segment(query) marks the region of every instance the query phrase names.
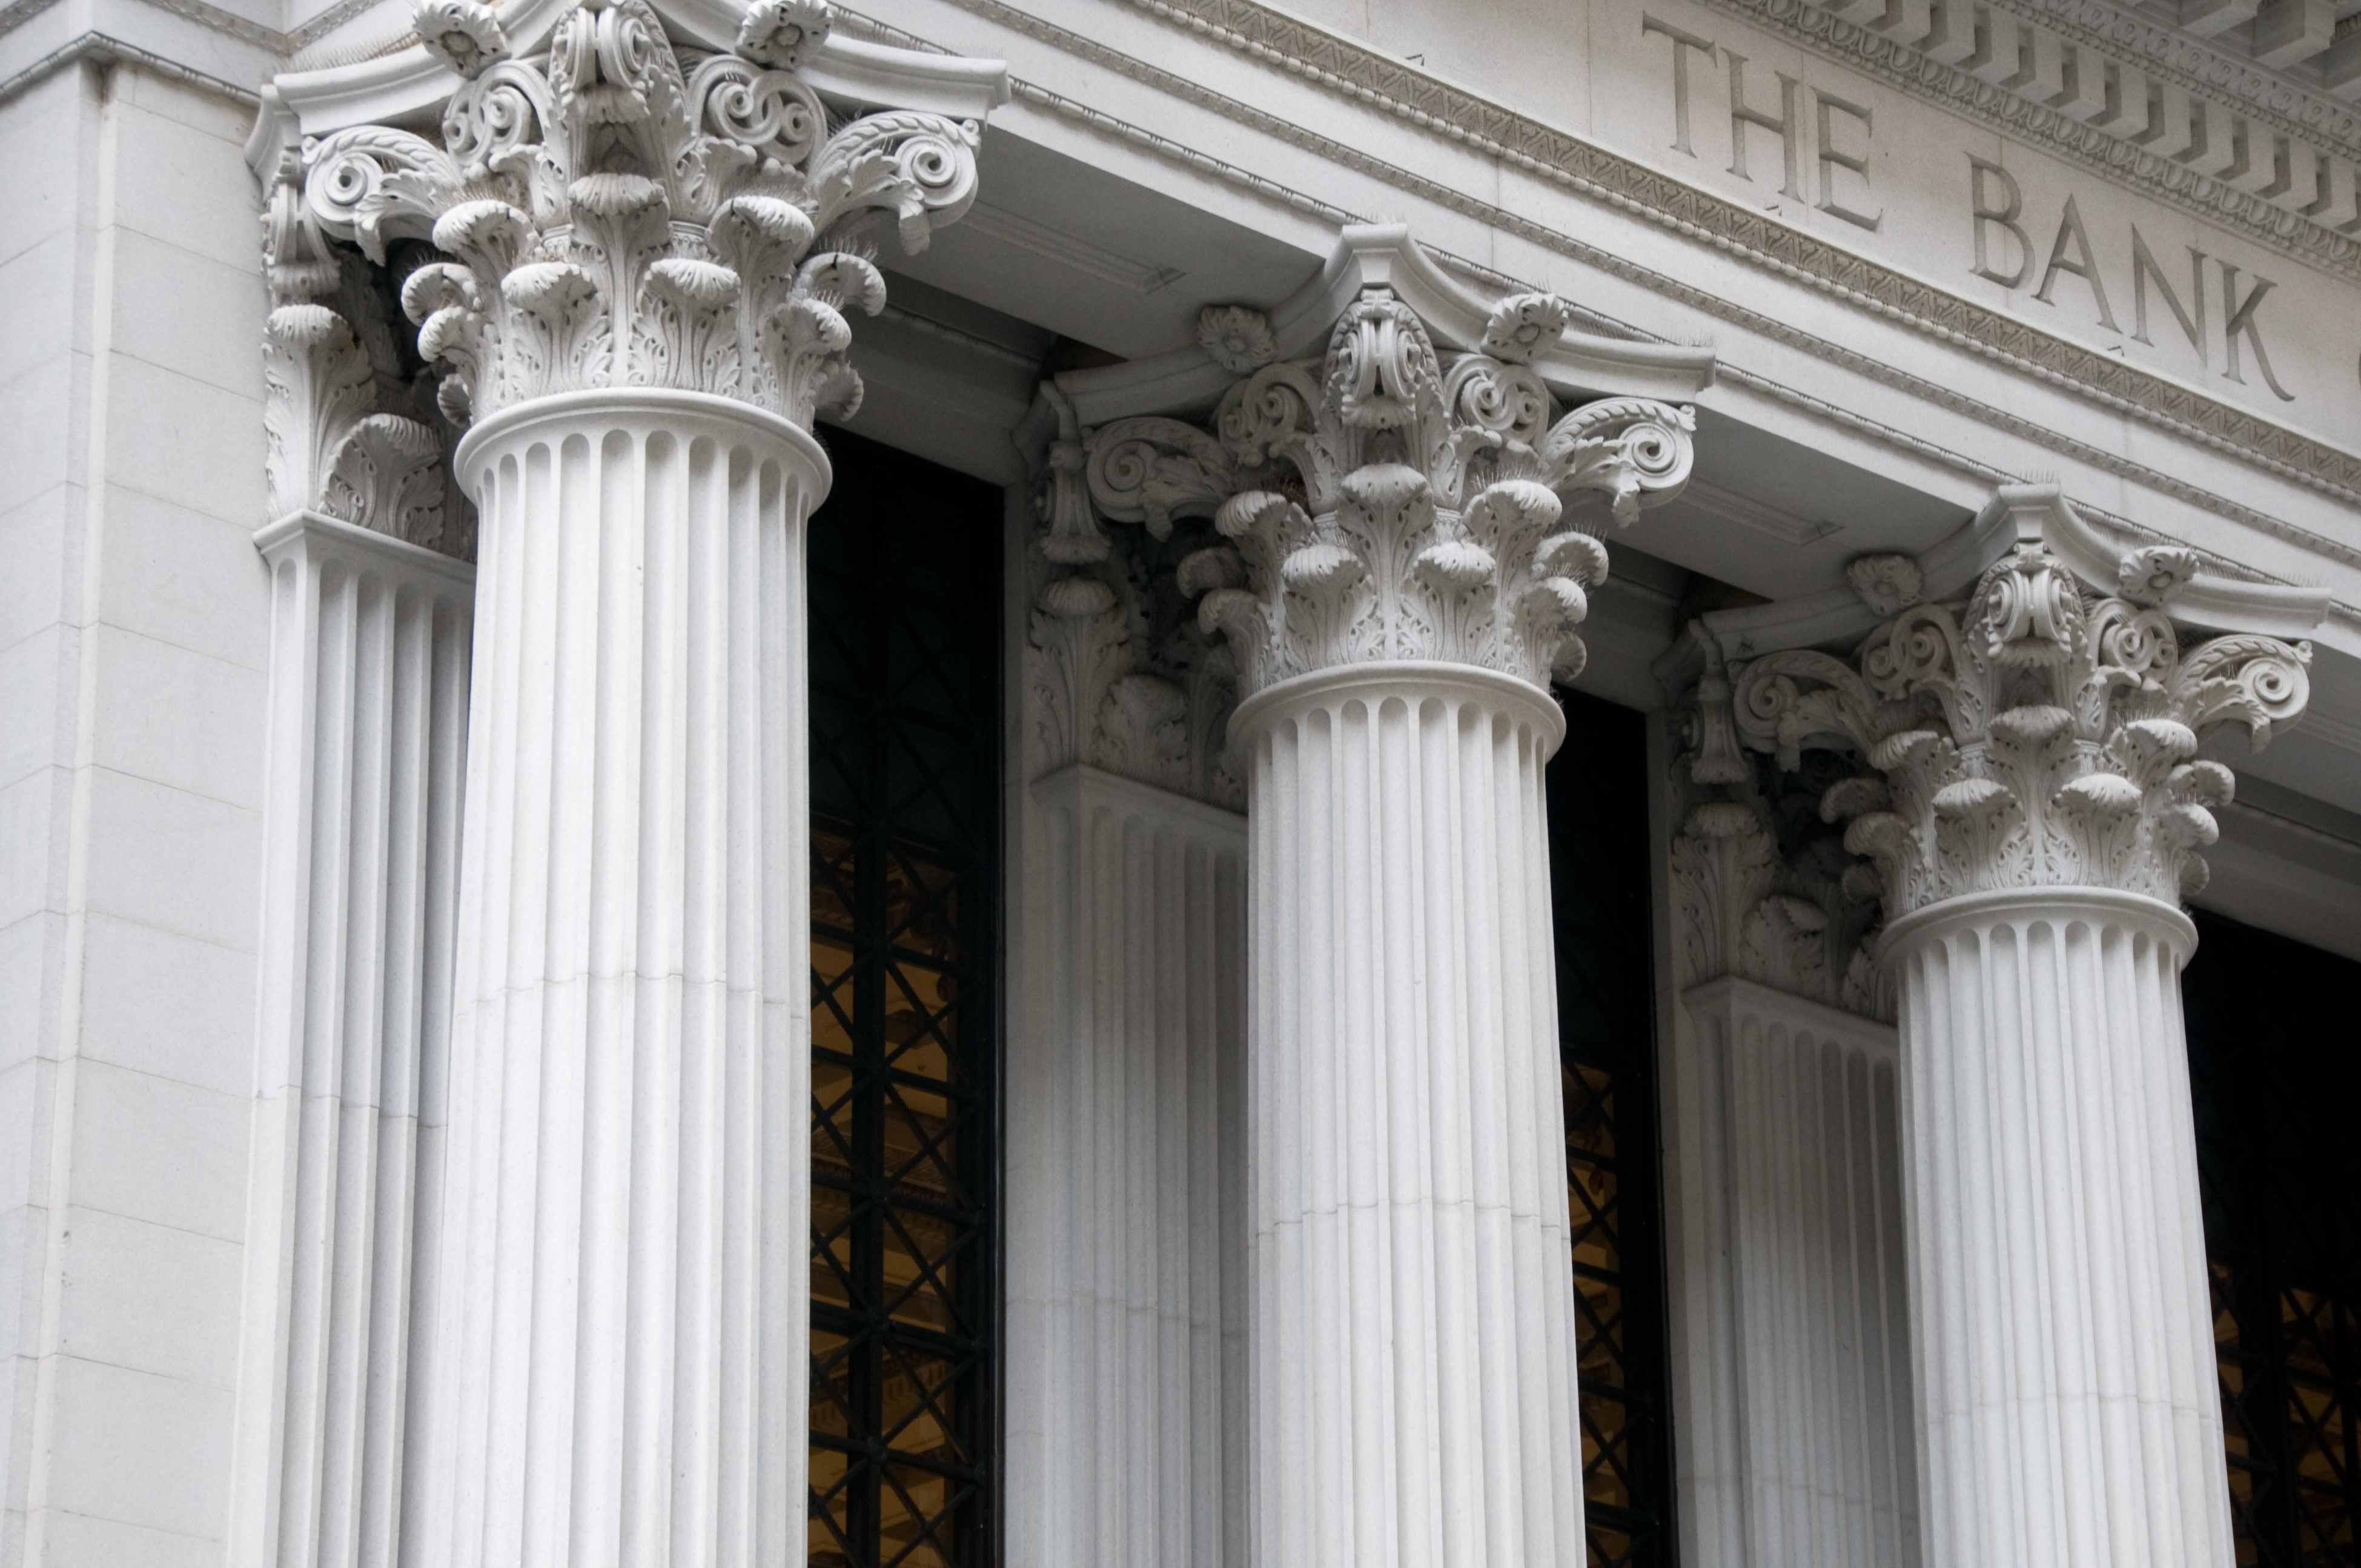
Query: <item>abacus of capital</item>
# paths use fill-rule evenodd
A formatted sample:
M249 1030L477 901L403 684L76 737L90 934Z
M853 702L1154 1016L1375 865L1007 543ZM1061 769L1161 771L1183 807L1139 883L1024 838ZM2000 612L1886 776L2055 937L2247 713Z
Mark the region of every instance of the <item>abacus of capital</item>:
M2361 1510L2361 1473L2334 1452L2360 1418L2360 1069L2345 1049L2361 964L2361 0L0 0L0 1568L2310 1568Z

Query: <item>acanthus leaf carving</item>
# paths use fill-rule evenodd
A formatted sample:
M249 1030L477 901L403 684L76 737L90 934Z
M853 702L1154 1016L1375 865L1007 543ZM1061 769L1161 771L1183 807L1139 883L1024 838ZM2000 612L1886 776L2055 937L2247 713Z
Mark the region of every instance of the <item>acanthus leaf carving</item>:
M1543 685L1578 674L1588 592L1606 579L1607 552L1595 532L1565 517L1568 505L1594 494L1606 500L1609 528L1678 493L1691 470L1693 412L1642 398L1609 398L1564 412L1530 361L1562 336L1567 308L1550 295L1514 296L1492 312L1482 351L1441 356L1423 322L1386 288L1369 287L1345 307L1320 359L1256 365L1221 396L1209 429L1163 415L1120 418L1086 435L1084 468L1090 502L1108 520L1142 523L1161 541L1181 518L1210 518L1223 541L1193 559L1189 574L1204 630L1226 637L1246 693L1318 669L1388 659L1478 664ZM1205 317L1211 354L1226 366L1257 358L1264 334L1235 310Z
M1874 775L1848 771L1847 761L1830 751L1798 755L1793 767L1739 751L1730 710L1731 684L1709 639L1701 638L1708 651L1707 667L1681 712L1688 745L1681 762L1680 794L1690 803L1671 847L1670 869L1680 983L1684 988L1729 974L1873 1018L1892 1021L1895 1000L1873 956L1873 938L1882 924L1881 883L1874 868L1845 841L1841 817L1829 812L1832 800L1863 811L1884 801L1884 784Z
M2202 849L2218 836L2211 808L2228 801L2235 782L2226 767L2196 757L2204 736L2226 724L2243 726L2257 749L2306 704L2311 645L2244 633L2201 640L2181 630L2165 610L2088 590L2043 543L2026 542L1983 573L1964 602L1912 606L1871 634L1849 660L1808 650L1771 653L1731 669L1736 725L1744 741L1793 770L1806 750L1839 749L1863 761L1883 779L1883 790L1830 795L1823 809L1846 824L1846 846L1877 863L1895 917L1969 892L2035 886L2099 886L2176 903L2204 884ZM2146 584L2154 562L2125 572Z
M1227 713L1241 700L1291 676L1387 660L1473 664L1542 685L1578 674L1585 652L1576 630L1609 565L1599 532L1677 493L1691 467L1694 411L1642 398L1612 397L1565 411L1533 363L1560 345L1571 308L1551 294L1513 295L1491 310L1477 349L1444 356L1423 320L1387 286L1369 284L1343 307L1318 357L1282 358L1268 318L1244 305L1207 307L1196 332L1206 358L1234 375L1204 422L1157 413L1127 413L1085 430L1058 383L1044 384L1040 406L1057 421L1039 466L1032 652L1043 771L1083 761L1230 805L1243 795L1224 752ZM1605 517L1569 521L1569 506L1597 495Z
M309 226L382 263L399 241L428 241L446 258L410 273L401 294L423 355L446 371L438 406L457 423L549 393L599 387L672 387L740 398L807 427L817 412L848 414L860 401L847 315L883 309L884 283L867 253L869 229L882 223L911 251L973 203L980 129L974 123L901 109L859 116L829 134L827 109L796 71L828 33L831 15L822 0L769 0L746 15L732 52L677 50L645 0L587 0L561 16L540 52L513 57L494 15L472 0L421 0L421 36L465 78L443 113L441 147L399 128L364 125L304 145L301 174Z
M265 258L274 302L264 329L268 495L272 518L303 510L321 512L422 545L464 554L465 529L446 529L448 494L441 436L433 427L382 407L395 389L379 359L392 349L375 302L350 275L361 263L337 252L313 221L291 165L274 183L265 218Z
M1043 393L1059 423L1043 458L1035 505L1042 526L1032 554L1034 593L1027 649L1028 690L1037 711L1035 777L1082 762L1234 810L1244 809L1244 787L1225 754L1225 722L1237 699L1237 684L1227 649L1201 628L1189 602L1193 594L1225 582L1202 520L1180 523L1165 513L1160 527L1109 534L1100 528L1089 500L1095 481L1071 405L1050 386ZM1143 505L1131 520L1148 521Z

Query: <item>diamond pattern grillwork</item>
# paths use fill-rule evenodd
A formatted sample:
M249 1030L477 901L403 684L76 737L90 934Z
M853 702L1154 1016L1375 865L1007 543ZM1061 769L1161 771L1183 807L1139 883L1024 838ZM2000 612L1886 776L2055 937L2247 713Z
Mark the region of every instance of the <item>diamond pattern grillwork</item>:
M1578 1400L1590 1568L1668 1568L1674 1562L1655 1095L1649 877L1643 833L1601 834L1595 824L1645 822L1644 730L1639 715L1587 697L1568 695L1568 737L1547 772L1553 885L1576 1314Z
M2361 991L2361 966L2202 912L2200 947L2183 985L2237 1563L2254 1568L2361 1568L2356 1514L2361 1514L2361 1032L2349 1000Z
M836 487L812 524L810 577L812 680L812 1342L809 1563L827 1568L965 1568L989 1561L993 1464L994 1135L997 1088L996 944L999 724L999 492L843 433L829 433Z

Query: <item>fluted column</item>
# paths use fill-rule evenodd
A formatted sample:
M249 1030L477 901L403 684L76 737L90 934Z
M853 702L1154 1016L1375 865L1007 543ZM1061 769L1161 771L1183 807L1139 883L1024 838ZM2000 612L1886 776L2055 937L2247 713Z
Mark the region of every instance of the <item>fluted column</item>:
M818 0L757 0L730 49L682 60L645 0L598 0L526 16L465 0L420 0L418 37L457 77L435 145L401 129L362 126L302 144L301 207L274 203L274 252L285 262L347 243L381 260L392 240L429 240L438 255L402 280L401 303L439 375L438 418L465 428L452 470L477 509L478 567L449 1092L447 1192L421 1357L423 1436L401 1560L423 1568L776 1564L805 1553L809 1276L807 731L805 526L830 483L811 421L858 405L847 316L884 306L867 229L889 226L913 250L972 200L978 126L920 113L832 114L797 72L830 25ZM309 307L284 319L278 360L316 382L352 356ZM375 445L318 435L292 449L334 453L288 474L361 465L415 433L346 409L331 428L384 429Z
M2196 935L2180 909L2143 895L2092 888L2037 888L1976 894L1938 903L1897 923L1886 940L1901 988L1916 1312L1932 1563L2171 1564L2222 1568L2232 1561L2228 1493L2179 981Z
M1391 663L1307 674L1268 690L1243 706L1232 729L1250 757L1250 1188L1255 1561L1268 1563L1575 1565L1584 1561L1572 1290L1542 770L1565 732L1556 704L1532 684L1472 667Z
M479 504L481 553L451 1091L450 1212L442 1264L434 1444L423 1563L772 1563L802 1549L808 1226L807 846L804 525L829 477L813 438L785 420L728 400L685 392L599 392L530 401L485 419L460 445L456 466Z
M1248 828L1248 1562L1444 1568L1571 1567L1585 1561L1572 1274L1542 770L1565 732L1547 682L1579 671L1578 624L1608 560L1599 538L1564 518L1565 497L1602 492L1599 529L1678 490L1688 472L1690 412L1642 399L1605 399L1563 414L1532 361L1557 347L1566 307L1544 295L1502 301L1446 373L1425 322L1388 286L1365 283L1315 362L1287 362L1250 313L1208 314L1208 351L1251 373L1223 398L1212 437L1172 420L1121 419L1091 434L1075 461L1099 510L1167 535L1178 512L1210 513L1213 529L1176 568L1203 631L1223 634L1242 697L1227 726L1230 767L1246 774ZM1106 598L1078 574L1045 592L1043 634L1079 650ZM1093 520L1052 507L1042 553L1057 563L1096 559Z
M1872 633L1852 664L1817 652L1773 653L1732 672L1739 731L1792 768L1803 745L1840 745L1868 765L1825 793L1820 810L1882 872L1888 922L1880 950L1899 988L1916 1404L1928 1568L2098 1568L2125 1563L2223 1568L2231 1562L2230 1517L2178 978L2195 937L2178 903L2205 877L2199 856L2235 784L2228 768L2195 755L2207 731L2235 722L2259 745L2304 707L2309 646L2246 633L2205 638L2176 624L2170 609L2198 567L2189 552L2151 548L2123 559L2117 582L2087 592L2060 554L2082 536L2054 487L2000 495L2019 515L2019 543L1960 604L1915 605ZM2224 586L2209 613L2217 626L2238 586Z

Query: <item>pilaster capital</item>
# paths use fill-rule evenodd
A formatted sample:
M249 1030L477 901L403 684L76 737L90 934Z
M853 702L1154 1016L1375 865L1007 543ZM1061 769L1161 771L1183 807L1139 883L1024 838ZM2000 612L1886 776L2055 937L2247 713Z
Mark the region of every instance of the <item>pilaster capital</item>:
M1781 770L1739 747L1730 714L1730 684L1717 650L1706 640L1707 668L1678 714L1688 741L1675 784L1681 821L1669 852L1676 979L1682 991L1732 977L1890 1024L1894 1015L1893 992L1876 960L1875 940L1883 917L1881 880L1875 868L1843 843L1842 828L1826 822L1817 807L1826 793L1855 771L1846 758L1826 752L1799 757L1794 771Z
M1032 776L1048 777L1079 764L1169 790L1230 811L1245 809L1245 782L1225 750L1225 729L1239 695L1233 654L1220 638L1202 628L1178 577L1177 564L1214 537L1199 519L1157 535L1135 529L1104 534L1091 516L1079 477L1084 455L1071 405L1051 388L1044 401L1059 423L1044 461L1040 496L1043 528L1030 561L1031 596L1027 674L1034 721Z
M1208 361L1231 376L1206 423L1156 414L1128 414L1086 431L1068 422L1045 472L1043 557L1080 567L1105 559L1110 547L1099 520L1137 523L1161 543L1186 519L1211 521L1210 535L1176 563L1179 587L1199 602L1199 626L1226 641L1243 695L1318 670L1404 659L1477 666L1543 687L1578 674L1586 653L1576 630L1609 566L1602 534L1678 493L1691 471L1694 411L1649 397L1608 397L1567 407L1534 362L1569 340L1567 302L1539 292L1500 299L1449 354L1409 296L1434 292L1431 262L1417 255L1392 272L1370 272L1343 302L1319 353L1285 357L1272 319L1241 305L1209 309L1198 334ZM1570 504L1594 496L1606 503L1588 518L1568 517Z
M2076 886L2137 894L2172 905L2202 886L2207 872L2198 850L2219 836L2213 814L2234 792L2230 769L2197 755L2205 736L2227 724L2242 726L2257 750L2306 704L2311 645L2253 633L2202 637L2179 621L2169 601L2191 564L2162 560L2088 587L2045 538L2033 533L1981 574L1964 600L1907 606L1883 622L1846 657L1808 650L1774 652L1730 667L1736 734L1793 771L1807 750L1834 750L1856 756L1869 770L1829 784L1817 809L1883 876L1887 916L1894 921L1945 900L1989 890Z

